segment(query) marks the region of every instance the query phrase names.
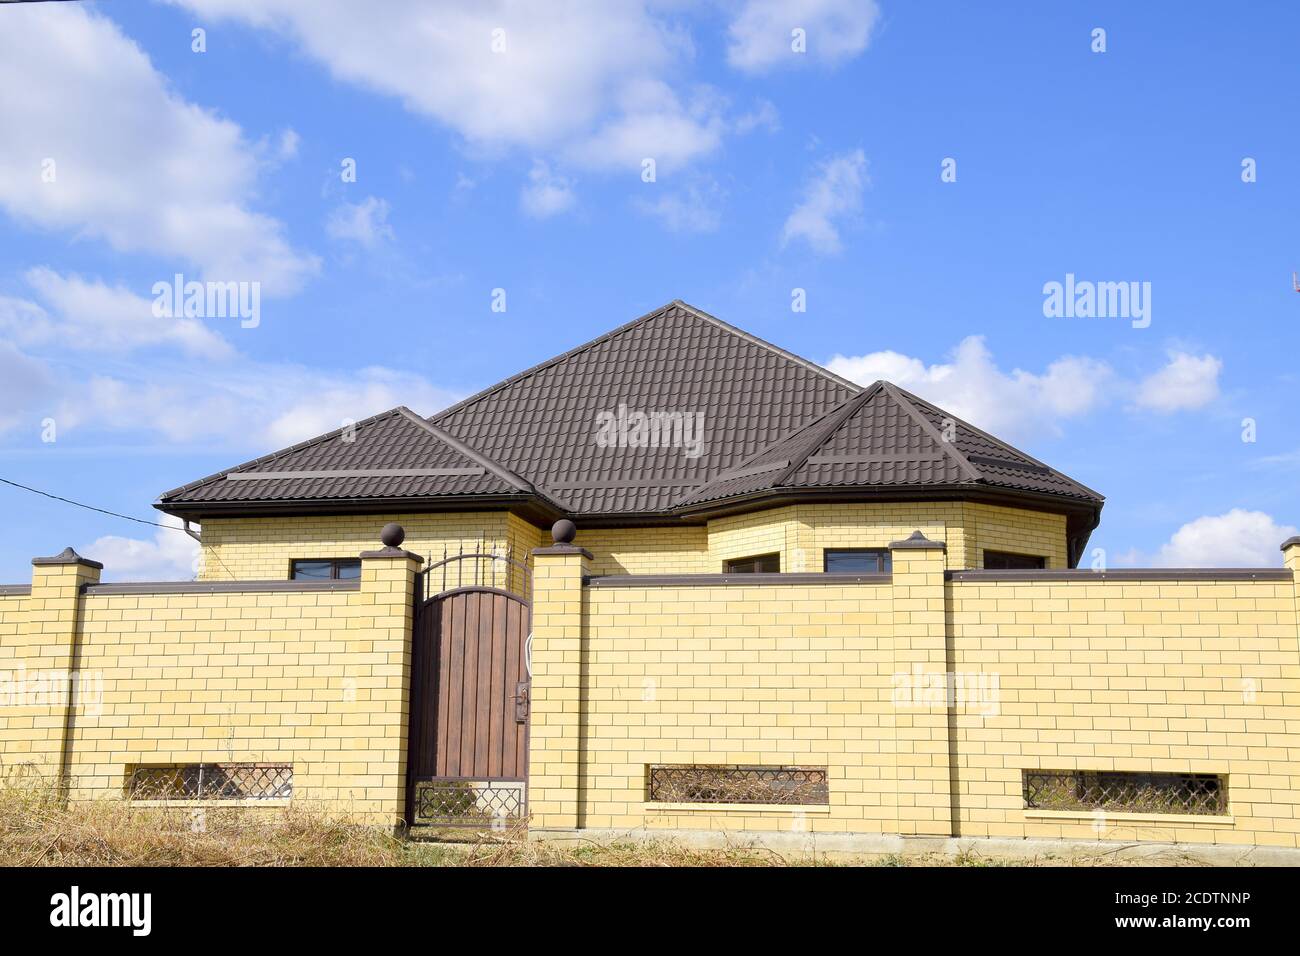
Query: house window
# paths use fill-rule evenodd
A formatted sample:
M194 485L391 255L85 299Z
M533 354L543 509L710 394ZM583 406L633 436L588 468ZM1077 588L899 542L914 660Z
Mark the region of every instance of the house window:
M1024 770L1023 775L1023 796L1026 809L1073 811L1108 811L1114 813L1148 813L1202 815L1222 815L1226 813L1226 789L1223 778L1215 774L1118 772L1110 771L1038 771Z
M155 800L219 800L286 799L292 796L293 765L283 764L226 763L222 764L189 764L135 767L128 782L128 793L132 799Z
M1046 568L1046 559L1042 556L1021 554L989 550L985 550L983 566L989 570L1041 570Z
M891 555L887 549L852 548L854 549L824 549L824 571L828 573L875 573L891 571Z
M825 805L829 803L827 773L824 767L753 766L744 765L652 765L649 769L649 799L653 802L686 803L724 803L786 805Z
M312 559L294 560L291 564L291 580L355 580L360 578L361 566L360 559L353 558L349 559Z
M780 573L780 557L779 552L761 555L728 560L724 562L724 573Z

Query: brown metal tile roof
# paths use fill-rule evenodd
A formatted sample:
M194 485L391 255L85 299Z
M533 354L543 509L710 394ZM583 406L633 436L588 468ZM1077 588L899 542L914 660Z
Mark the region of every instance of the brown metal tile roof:
M535 491L529 483L457 441L403 406L358 422L350 429L340 429L165 493L162 502L234 502L442 496L531 494Z
M1100 506L1100 495L898 387L880 382L865 389L677 300L611 332L493 386L426 420L401 407L355 424L352 442L339 430L168 492L157 506L195 515L214 505L394 498L528 498L576 516L626 517L700 510L733 498L800 491L989 488L1049 495ZM704 428L698 458L677 447L604 447L597 441L601 413L618 414L621 407L629 411L699 414ZM940 437L948 419L956 425L952 442ZM281 474L281 478L247 478L252 474Z
M691 492L677 503L685 508L735 497L790 490L872 489L978 486L985 485L1030 492L1064 495L1100 504L1100 496L1050 468L890 383L877 382L808 426Z
M677 301L587 344L518 375L431 418L432 422L545 488L577 514L618 514L665 511L686 492L828 411L859 390L855 384ZM597 443L598 415L617 411L622 404L632 411L700 413L705 435L698 458L688 458L681 448L602 447Z

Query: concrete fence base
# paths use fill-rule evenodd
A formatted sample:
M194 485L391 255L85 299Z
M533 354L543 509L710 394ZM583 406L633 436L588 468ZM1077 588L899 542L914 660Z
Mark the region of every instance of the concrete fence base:
M989 838L985 837L947 838L877 834L843 834L636 828L628 829L585 829L530 829L529 839L552 842L609 844L623 842L663 841L695 849L757 849L778 853L792 863L809 862L813 857L841 861L856 859L867 862L884 857L938 857L1011 860L1026 863L1045 861L1092 863L1110 861L1130 865L1300 866L1300 849L1270 847L1177 843Z

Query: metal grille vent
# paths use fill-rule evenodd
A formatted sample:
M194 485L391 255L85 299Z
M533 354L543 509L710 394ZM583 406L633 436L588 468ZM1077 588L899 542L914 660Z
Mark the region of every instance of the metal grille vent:
M739 765L662 765L650 767L649 798L653 802L824 805L829 803L826 768L745 766Z
M1221 776L1210 774L1193 774L1063 771L1025 771L1023 777L1025 808L1051 810L1067 810L1206 815L1226 814L1226 793Z
M129 784L129 794L134 799L178 799L211 800L266 799L288 798L292 796L292 766L279 764L189 764L181 765L138 767L133 770Z

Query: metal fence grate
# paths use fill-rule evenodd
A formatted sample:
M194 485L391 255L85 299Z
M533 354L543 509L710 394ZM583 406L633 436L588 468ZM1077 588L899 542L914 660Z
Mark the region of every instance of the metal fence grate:
M652 802L824 805L829 803L826 768L745 766L741 765L660 765L650 767L649 798Z
M288 798L292 796L292 766L279 764L232 764L199 764L138 767L133 770L129 784L129 794L134 799L183 799L206 800L265 799Z
M525 784L521 781L498 782L454 780L450 781L420 781L415 784L414 825L426 826L499 828L519 822L523 818L525 803Z
M1023 792L1026 809L1071 810L1206 815L1223 815L1226 811L1226 793L1221 776L1210 774L1143 773L1074 771L1025 771L1023 775Z

